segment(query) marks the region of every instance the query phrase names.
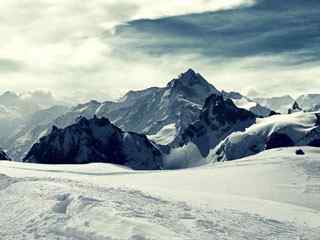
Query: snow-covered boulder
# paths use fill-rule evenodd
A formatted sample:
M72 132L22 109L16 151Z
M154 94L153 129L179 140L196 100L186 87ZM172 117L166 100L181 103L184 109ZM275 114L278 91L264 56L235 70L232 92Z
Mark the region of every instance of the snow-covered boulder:
M243 132L236 132L232 134L219 144L215 149L210 152L210 157L218 161L233 160L256 154L265 150L269 149L293 146L309 146L320 147L320 112L306 113L302 112L299 112L288 115L277 115L267 118L259 119L257 123L253 125Z
M95 117L89 120L83 117L74 124L64 129L60 129L53 127L52 132L47 136L41 138L39 143L35 144L27 155L24 160L26 162L52 164L77 164L95 162L102 162L122 165L139 170L153 170L162 168L162 153L148 140L146 136L130 132L125 132L110 123L108 119Z
M174 142L173 147L182 146L186 145L191 142L198 147L203 157L208 157L209 151L219 144L223 139L233 132L238 131L242 131L256 122L256 117L253 113L247 110L239 108L235 105L231 99L227 99L225 100L221 94L213 94L207 98L198 120L187 128Z
M0 160L10 160L6 153L0 148Z

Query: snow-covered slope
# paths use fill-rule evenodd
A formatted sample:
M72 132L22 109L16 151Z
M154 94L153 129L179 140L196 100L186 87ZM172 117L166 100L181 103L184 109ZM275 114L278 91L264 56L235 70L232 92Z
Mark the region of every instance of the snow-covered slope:
M285 95L285 96L278 97L264 98L255 98L252 100L263 106L273 110L273 111L281 113L287 113L289 108L291 108L295 100L289 95Z
M296 101L300 106L302 109L307 110L315 108L316 106L320 104L320 94L306 94L298 97Z
M14 160L20 158L20 146L16 149L14 148L18 145L25 145L21 148L30 148L30 143L26 144L22 144L22 139L26 139L30 138L32 132L36 132L39 127L46 119L53 119L52 113L57 111L53 109L46 110L50 107L63 103L54 98L54 97L51 93L40 91L29 92L24 94L19 94L8 91L0 95L0 145L8 150L9 154L13 153ZM34 139L33 139L28 142L34 143ZM61 115L62 111L58 114ZM37 119L39 123L36 122Z
M271 115L275 114L275 112L269 108L265 107L261 105L255 101L236 92L230 92L222 91L222 94L225 99L231 99L238 108L242 108L252 112L253 113L258 116L263 117L267 117Z
M148 140L146 136L134 133L124 132L112 124L108 119L95 117L89 120L83 117L75 124L63 129L59 129L54 126L50 134L41 138L39 143L35 143L24 159L25 162L55 164L77 164L93 162L101 162L112 163L127 166L136 169L149 169L147 170L161 169L163 165L161 152Z
M205 167L177 171L145 172L129 170L107 164L71 165L66 166L38 165L13 162L0 162L0 237L7 240L37 239L56 240L100 239L135 240L139 239L174 240L196 239L207 240L217 239L232 240L290 240L294 239L319 240L320 232L320 177L318 169L320 168L320 150L313 148L303 148L305 155L300 157L295 154L296 148L287 148L267 151L258 155L238 161L221 163Z
M5 141L7 136L8 136L13 133L12 132L16 130L17 126L23 122L23 119L21 115L17 110L13 108L9 108L3 105L0 105L0 145L3 146L5 145Z
M35 113L30 116L25 118L14 131L7 135L5 139L3 139L3 145L8 151L8 153L11 158L20 160L30 149L31 146L41 137L48 133L49 130L52 126L52 121L63 114L68 111L69 108L65 106L53 106L53 107L35 112Z
M186 145L191 142L197 146L202 156L207 158L209 151L219 144L223 139L233 132L238 131L242 131L256 122L256 117L253 113L247 110L239 108L235 105L231 99L225 100L221 94L213 94L207 98L199 117L199 120L189 126L175 141L172 145L174 147L180 147Z
M304 146L306 145L320 147L320 113L309 113L300 112L287 115L277 115L267 118L259 119L257 123L253 125L244 132L235 132L228 137L222 142L210 153L211 157L218 161L225 160L233 160L237 159L258 153L267 149L292 146Z

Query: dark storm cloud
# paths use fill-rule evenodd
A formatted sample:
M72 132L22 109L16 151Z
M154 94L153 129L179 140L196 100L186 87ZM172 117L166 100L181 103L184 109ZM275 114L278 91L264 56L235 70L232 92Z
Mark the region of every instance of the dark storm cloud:
M297 63L316 60L320 57L320 1L308 0L263 0L250 7L244 7L236 9L215 12L172 17L153 20L139 20L131 22L127 25L118 28L117 33L117 37L128 40L120 41L126 48L121 49L131 48L142 51L152 55L160 55L169 52L178 54L193 53L197 53L207 57L245 57L249 56L291 53L297 53L300 57L296 59Z

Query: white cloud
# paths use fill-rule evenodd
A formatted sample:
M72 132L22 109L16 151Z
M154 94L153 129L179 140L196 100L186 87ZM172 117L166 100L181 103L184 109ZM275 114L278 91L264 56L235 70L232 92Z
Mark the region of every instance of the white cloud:
M235 7L244 4L251 4L253 0L175 0L160 1L146 0L93 0L89 1L69 0L12 0L8 1L0 1L0 58L9 60L12 66L17 63L18 69L3 69L0 73L1 88L22 91L30 89L51 89L63 95L74 95L70 92L91 92L92 97L95 97L95 87L104 88L103 92L115 91L115 95L129 87L141 87L147 85L140 83L146 79L152 79L157 70L142 58L138 61L130 62L126 59L122 59L112 54L113 45L105 39L102 40L101 35L104 31L112 29L116 25L124 23L130 20L142 18L155 18L166 16L216 10Z
M172 78L189 67L197 69L219 88L246 91L255 87L262 93L271 95L287 93L289 89L286 85L290 85L291 92L306 91L311 88L315 91L320 91L319 86L315 80L320 74L318 64L312 63L296 66L290 66L284 67L293 57L284 55L268 57L264 56L251 58L234 59L227 62L221 61L213 61L197 55L174 56L169 54L158 57L147 56L137 52L130 52L129 56L123 57L114 54L112 41L101 37L104 32L119 24L135 19L159 17L218 10L236 7L245 4L253 4L254 0L169 0L165 1L141 0L132 1L126 0L94 0L90 1L68 0L12 0L8 1L0 1L0 59L5 59L6 66L0 67L0 76L1 88L22 91L37 89L48 89L54 91L56 95L76 99L80 101L90 98L96 98L101 100L115 97L129 89L139 89L151 86L162 86Z

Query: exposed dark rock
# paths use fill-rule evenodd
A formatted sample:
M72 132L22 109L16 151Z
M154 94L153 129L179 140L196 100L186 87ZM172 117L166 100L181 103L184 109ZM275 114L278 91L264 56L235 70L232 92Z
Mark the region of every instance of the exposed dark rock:
M0 148L0 160L10 160L10 159L6 153Z
M76 123L64 129L54 127L49 135L40 139L40 142L35 144L23 161L28 162L50 164L77 164L95 162L100 162L124 165L132 168L141 170L148 169L162 169L162 153L143 135L130 132L123 132L122 130L110 123L109 119L95 117L89 120L83 117L78 119Z
M301 149L297 149L295 153L297 154L295 155L305 155L305 152Z
M299 105L297 101L295 101L291 109L288 110L288 114L293 114L291 113L300 112L304 110L299 106Z
M295 145L293 141L290 137L285 134L279 133L273 133L271 135L266 143L266 149L271 149L284 147L288 147L293 146Z
M315 147L320 147L320 138L318 139L316 139L312 141L308 144L308 146Z
M200 113L199 120L189 126L175 141L173 147L178 146L182 146L192 141L197 146L204 157L208 156L210 149L214 148L218 143L234 131L242 131L246 128L255 123L256 117L254 114L247 110L238 108L231 99L224 99L222 95L218 94L213 94L206 99L202 112Z

